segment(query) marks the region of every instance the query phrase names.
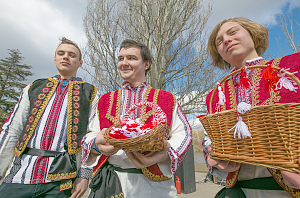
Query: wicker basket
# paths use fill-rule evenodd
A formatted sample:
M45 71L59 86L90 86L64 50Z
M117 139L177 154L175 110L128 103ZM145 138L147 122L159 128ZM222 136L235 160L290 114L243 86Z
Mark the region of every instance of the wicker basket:
M199 118L208 134L212 142L213 150L210 155L215 159L228 160L243 163L296 172L300 173L300 167L298 161L300 154L300 103L288 103L268 105L263 105L252 107L250 111L240 115L247 126L251 134L251 138L241 139L234 139L232 131L228 132L237 122L238 115L236 110L228 110L212 114L212 106L213 96L217 90L217 86L213 91L209 103L209 115ZM300 86L300 82L298 78L292 74L285 73L290 77ZM241 70L239 69L224 77L220 82L221 85L227 78ZM261 68L265 68L265 65L249 66L248 69ZM281 68L272 66L279 71Z
M116 139L110 136L109 135L109 131L110 133L112 127L120 128L122 124L117 124L112 126L105 131L104 136L107 142L117 148L130 151L138 151L142 152L147 151L158 151L163 149L164 141L168 139L169 133L169 128L166 123L167 122L162 122L158 121L157 125L154 128L143 135L139 136L135 138L121 139ZM137 107L148 106L154 108L157 112L154 117L153 120L157 120L159 115L159 114L163 114L164 117L166 115L165 114L158 105L155 104L150 102L142 102L132 106L130 109L129 108L123 117L123 118L121 122L124 123L128 122L128 118L131 112L133 112Z

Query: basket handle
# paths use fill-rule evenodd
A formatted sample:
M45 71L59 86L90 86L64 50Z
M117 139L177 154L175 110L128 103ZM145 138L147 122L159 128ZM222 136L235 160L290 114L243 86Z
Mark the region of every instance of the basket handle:
M285 73L295 81L298 85L300 88L300 80L293 74L281 68L276 66L273 66L271 67L277 70L281 70L284 74ZM212 105L213 97L218 87L218 84L213 90L210 98L209 105L209 114L212 114ZM235 74L241 71L242 68L239 69L234 71L227 75L223 78L222 79L219 83L222 84L226 79ZM254 66L248 66L247 69L264 68L268 67L266 66L268 65L256 65Z
M154 116L153 121L152 119L152 124L155 126L160 123L166 123L167 119L166 115L160 107L160 106L152 102L141 102L137 104L135 104L129 108L123 116L121 120L122 123L125 123L129 121L129 115L133 112L134 112L136 108L144 106L147 106L152 108L156 110L157 112Z

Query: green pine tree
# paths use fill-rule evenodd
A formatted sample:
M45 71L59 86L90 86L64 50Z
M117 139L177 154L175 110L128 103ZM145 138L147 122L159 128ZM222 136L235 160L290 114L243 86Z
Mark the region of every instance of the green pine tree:
M8 49L10 56L0 60L0 127L3 123L5 121L13 109L15 104L17 101L22 89L27 85L22 83L22 81L25 81L27 76L31 76L34 74L29 71L32 67L25 64L22 64L22 60L25 58L21 56L20 50L16 49Z

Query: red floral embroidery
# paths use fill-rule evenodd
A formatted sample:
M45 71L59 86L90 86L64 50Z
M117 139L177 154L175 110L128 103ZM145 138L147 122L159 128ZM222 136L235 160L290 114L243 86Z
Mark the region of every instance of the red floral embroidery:
M42 91L44 93L48 93L49 92L49 88L45 87L47 88L43 88Z
M35 107L39 107L42 103L41 100L36 100L34 103Z
M71 137L74 142L77 138L77 134L73 133Z
M73 95L79 95L80 93L80 91L76 90L74 90L73 93Z
M74 125L75 124L78 124L79 122L79 118L75 117L73 120Z
M73 104L73 108L75 109L79 109L80 108L80 104L76 102L74 103Z
M35 117L31 116L28 118L28 122L31 123L33 122L34 118Z
M23 136L23 141L25 141L27 139L28 135L26 132Z

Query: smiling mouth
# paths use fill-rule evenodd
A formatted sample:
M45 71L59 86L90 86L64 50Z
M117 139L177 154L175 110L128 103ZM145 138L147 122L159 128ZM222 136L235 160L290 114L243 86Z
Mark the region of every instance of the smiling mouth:
M123 73L124 72L133 70L130 68L122 68Z
M227 49L226 52L228 52L232 47L236 46L236 44L232 44L234 45L230 45Z

